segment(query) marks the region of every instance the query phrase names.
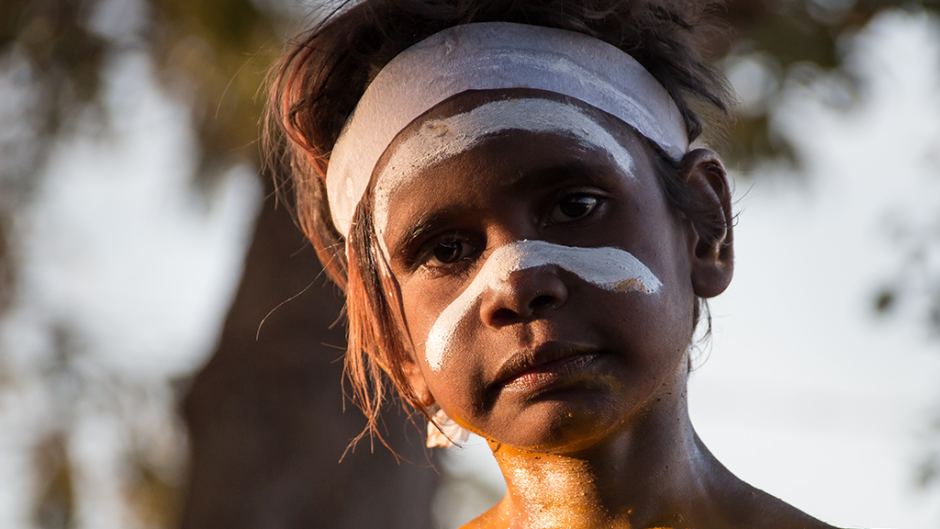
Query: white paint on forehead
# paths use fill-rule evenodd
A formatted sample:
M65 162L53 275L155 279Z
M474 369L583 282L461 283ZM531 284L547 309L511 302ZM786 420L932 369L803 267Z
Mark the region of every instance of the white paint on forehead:
M613 292L638 292L650 295L657 293L663 284L646 265L627 251L611 247L589 248L570 247L542 241L523 240L503 246L495 250L485 262L468 287L442 311L431 328L425 344L425 354L430 367L435 370L441 369L451 348L458 329L467 321L473 318L474 308L479 308L485 293L509 288L508 281L512 273L544 266L556 266L567 271L596 286Z
M517 98L487 102L466 112L440 119L431 119L422 123L419 130L395 147L384 167L376 177L374 196L374 219L376 233L384 252L388 256L384 238L387 227L391 195L402 185L437 164L469 150L487 138L502 132L516 130L537 133L553 133L569 136L587 147L608 153L626 177L635 177L635 166L629 151L602 125L575 105L545 98Z
M575 32L553 28L504 22L488 22L454 26L431 36L400 53L382 69L366 90L336 143L331 154L326 182L333 223L341 234L348 235L356 208L367 188L378 160L397 135L419 116L455 95L471 90L495 90L517 88L537 89L575 98L620 119L657 144L673 159L680 160L689 146L685 121L675 102L655 77L630 55L599 39Z

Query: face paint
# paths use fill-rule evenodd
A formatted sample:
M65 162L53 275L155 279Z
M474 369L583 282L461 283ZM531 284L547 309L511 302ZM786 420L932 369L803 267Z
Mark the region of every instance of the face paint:
M357 205L365 194L379 160L399 133L428 111L452 97L468 91L526 88L568 96L619 119L656 144L673 160L680 160L688 149L689 143L685 120L674 100L657 79L630 55L606 42L580 33L553 28L503 22L485 22L453 26L433 35L402 52L385 65L366 89L331 152L327 177L327 191L333 222L340 234L348 236Z
M564 246L541 241L523 241L509 244L499 248L488 258L471 283L438 317L430 331L425 345L426 357L431 368L440 371L458 328L473 315L472 309L479 306L482 297L487 291L507 288L506 283L512 273L535 268L552 265L563 269L598 287L615 292L639 292L652 295L658 291L662 284L649 268L630 253L620 249L608 247L596 248L581 248Z
M385 255L389 256L384 239L388 218L390 195L401 185L427 168L467 151L489 137L505 131L516 130L538 133L554 133L569 136L585 146L608 153L625 176L633 177L635 173L633 160L627 149L600 124L576 106L554 100L537 98L521 98L485 103L467 112L441 119L429 120L422 124L420 130L397 147L376 179L374 213L376 234Z
M513 88L528 88L572 97L616 117L659 146L674 160L680 160L688 149L689 143L685 120L671 96L655 77L630 55L603 41L580 33L545 27L505 22L481 22L450 27L425 39L397 55L378 73L361 98L331 152L327 178L327 191L334 225L341 235L348 235L356 208L365 193L377 163L397 135L420 116L451 97L472 90L497 90Z

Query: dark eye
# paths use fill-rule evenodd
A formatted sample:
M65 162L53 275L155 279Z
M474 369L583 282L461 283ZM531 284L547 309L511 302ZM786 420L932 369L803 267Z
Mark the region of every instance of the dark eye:
M432 243L430 250L429 263L432 267L436 264L453 264L472 256L476 249L467 239L455 236L449 236Z
M572 194L564 197L555 205L550 215L549 223L562 223L577 220L590 215L597 206L599 202L598 198L594 196L585 194Z

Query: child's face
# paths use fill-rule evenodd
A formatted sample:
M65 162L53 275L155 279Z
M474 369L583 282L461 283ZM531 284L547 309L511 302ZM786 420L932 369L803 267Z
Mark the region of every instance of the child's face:
M579 450L611 434L657 401L676 400L685 389L687 348L692 334L694 294L691 277L689 228L667 205L647 149L631 129L603 113L559 97L537 95L545 104L528 105L531 112L570 109L548 115L542 125L499 131L498 124L447 119L500 100L493 92L464 94L441 105L404 131L388 149L378 168L402 170L401 183L377 203L375 216L402 299L404 316L417 367L412 382L420 394L426 391L458 423L492 440L524 448L557 451ZM441 159L413 157L427 133L465 144ZM500 110L526 112L526 105L515 102ZM489 132L485 138L471 138L473 131ZM396 161L396 149L412 158Z

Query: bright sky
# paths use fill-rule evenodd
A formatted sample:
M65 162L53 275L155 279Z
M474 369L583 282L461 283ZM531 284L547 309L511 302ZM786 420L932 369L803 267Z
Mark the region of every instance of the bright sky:
M692 417L701 435L719 458L744 479L832 523L849 526L918 529L940 525L940 487L926 493L914 488L916 465L939 440L927 437L927 423L940 412L940 339L929 339L916 305L888 319L875 318L870 307L874 290L901 275L906 257L892 227L925 225L940 211L940 181L934 168L940 160L940 27L920 16L885 14L848 45L847 60L863 83L860 104L845 113L833 81L789 84L775 121L783 132L797 138L809 161L804 184L781 168L767 167L738 186L737 271L731 290L712 304L716 328L707 362L695 373L691 387ZM0 482L23 485L0 488L0 528L29 529L28 443L58 425L67 424L81 480L79 529L126 529L136 527L117 497L123 476L118 456L126 444L118 420L130 412L144 418L146 434L170 447L175 440L159 433L174 430L168 381L204 361L223 313L237 278L257 196L252 175L235 169L203 202L193 197L187 180L191 134L185 112L154 89L150 64L133 53L115 61L108 85L108 106L128 119L108 136L85 135L65 142L45 174L40 202L19 221L25 259L20 303L0 327L0 364L18 382L0 386ZM80 331L76 338L85 355L76 368L92 381L123 380L137 388L117 398L107 393L76 398L74 409L56 409L41 371L50 364L48 328L56 320ZM482 484L467 488L468 479L448 485L461 491L463 510L442 517L463 521L486 507L478 491L501 486L498 474L479 441L469 449L450 451L454 475L473 472ZM744 95L759 82L759 68L745 61L732 75ZM926 266L940 267L937 249Z

